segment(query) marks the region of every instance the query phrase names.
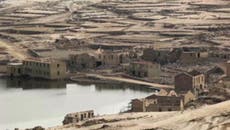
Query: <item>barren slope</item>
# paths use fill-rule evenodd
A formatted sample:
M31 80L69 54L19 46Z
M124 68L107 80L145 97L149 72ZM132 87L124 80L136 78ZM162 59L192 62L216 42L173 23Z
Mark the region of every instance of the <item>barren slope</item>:
M181 130L226 130L230 129L230 101L226 101L215 105L205 106L201 108L193 110L190 110L182 112L166 112L136 113L132 113L113 115L109 115L96 118L81 124L81 128L77 128L77 124L68 125L70 126L58 127L50 128L49 130L57 129L64 130L100 130L98 129L107 130L132 130L149 129L154 130L159 129L163 129L168 130L166 129Z

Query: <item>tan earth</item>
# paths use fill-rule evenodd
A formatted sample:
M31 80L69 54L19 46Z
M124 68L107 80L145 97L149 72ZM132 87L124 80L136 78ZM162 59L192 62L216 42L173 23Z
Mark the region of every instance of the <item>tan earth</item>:
M204 106L200 108L192 110L187 110L183 112L160 112L138 113L131 113L112 115L108 115L97 117L88 121L82 123L63 126L48 128L48 130L230 130L230 101L226 101L218 104L208 106ZM80 124L81 128L77 128Z

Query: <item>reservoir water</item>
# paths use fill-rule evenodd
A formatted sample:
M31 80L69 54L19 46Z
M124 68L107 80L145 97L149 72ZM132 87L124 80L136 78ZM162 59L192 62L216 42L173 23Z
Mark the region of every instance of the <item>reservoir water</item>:
M4 79L0 79L0 130L10 130L16 128L31 128L40 125L44 127L48 127L52 126L61 125L65 115L68 113L86 110L94 110L96 115L99 114L115 114L127 109L129 103L132 99L145 97L149 95L155 91L142 86L138 86L122 84L112 85L82 85L74 83L63 83L55 82L53 83L46 81L41 82L36 80L34 81L29 80L27 81Z

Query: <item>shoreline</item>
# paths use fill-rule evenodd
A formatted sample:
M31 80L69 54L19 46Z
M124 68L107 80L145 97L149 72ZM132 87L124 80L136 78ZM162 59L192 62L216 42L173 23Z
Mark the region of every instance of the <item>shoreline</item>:
M133 86L119 85L98 85L99 86L95 87L97 91L97 93L101 93L99 94L102 95L104 94L100 92L105 91L105 92L109 91L112 91L112 89L116 89L114 91L115 93L118 89L119 91L118 95L122 94L123 95L127 95L123 93L125 92L128 94L130 94L130 91L138 91L142 90L144 89L132 89L133 88L134 88ZM121 112L119 111L123 109L123 106L127 106L129 102L125 103L125 105L124 105L123 100L117 99L119 100L117 103L121 104L120 103L121 100L122 107L120 107L120 105L115 105L116 102L107 103L105 108L101 108L97 106L95 106L99 108L95 108L96 112L100 113L100 115L114 114L118 114ZM76 87L78 86L71 86L69 90L76 90L72 92L72 95L78 95L79 89ZM31 127L38 125L42 125L42 126L47 128L55 125L51 125L49 126L43 125L43 121L40 122L42 123L36 122L35 124L31 124L34 125ZM76 110L76 108L70 111L66 111L65 114L69 113L74 112L80 111L80 108L78 111L78 106ZM89 85L87 85L91 87L85 87L81 85L79 86L83 88L83 89L92 90L91 88L95 88ZM153 90L148 92L144 90L143 94L144 92L146 96L155 91ZM138 98L138 94L131 94L133 98ZM85 107L84 110L86 110L93 107L92 106L91 104L89 107ZM29 90L29 91L37 91L41 88L38 89L36 88L33 90ZM60 91L67 92L67 89L64 89ZM25 126L25 128L29 128L32 126ZM73 100L77 102L73 104L79 103L77 100ZM62 125L60 120L58 125ZM16 90L23 91L25 90L23 90L19 89ZM115 94L111 94L107 93L111 96ZM131 96L123 96L128 98ZM28 92L28 90L26 90L25 91L27 94ZM113 109L115 108L113 107L120 108L118 109ZM129 101L131 101L132 98L130 98ZM116 110L115 113L112 112L115 110ZM133 90L129 90L130 87L131 89ZM62 119L64 119L64 114L63 117ZM16 125L15 128L18 128ZM8 89L12 89L14 88L10 88ZM128 88L127 91L126 90L126 88ZM92 92L90 93L94 93L96 92ZM100 99L101 96L100 95L99 98ZM104 96L102 96L102 97L106 97ZM33 97L30 98L33 99ZM109 113L107 113L108 110ZM105 114L102 114L104 113L105 111ZM29 124L31 123L29 122L28 122ZM14 126L14 124L11 125ZM10 128L9 128L10 130L12 129ZM75 88L77 89L72 89ZM59 94L59 92L57 93L58 94ZM3 78L2 80L4 80ZM30 87L29 89L31 89ZM124 87L125 89L123 89ZM6 90L8 90L7 88ZM47 90L46 88L45 90ZM57 90L56 88L55 90ZM50 91L49 89L48 91ZM90 92L89 90L88 92ZM138 92L134 92L136 93ZM71 94L70 92L69 94ZM80 92L79 94L81 94ZM44 100L46 100L45 98ZM83 106L85 106L84 104ZM103 113L101 113L102 111ZM110 113L111 111L112 113ZM86 93L87 95L87 92ZM23 119L22 120L23 122Z
M78 82L83 82L81 81L88 83L116 83L114 84L121 83L125 83L139 85L143 86L142 85L148 88L152 88L157 90L164 89L174 89L174 86L170 85L166 85L162 84L154 83L141 80L134 79L130 78L128 78L117 76L116 77L114 76L105 75L95 74L87 74L79 76L74 76L70 77L70 80Z
M141 80L128 78L122 77L107 76L107 77L103 75L89 74L82 75L76 76L68 77L64 79L60 80L57 79L53 80L41 78L31 77L21 77L23 76L15 77L11 77L4 73L0 73L0 78L5 79L15 79L20 80L35 81L33 80L43 81L49 83L58 81L59 82L61 81L67 83L76 83L81 85L102 84L125 85L125 84L142 87L149 89L159 90L162 88L169 89L173 89L173 87L172 86L160 84L143 81Z

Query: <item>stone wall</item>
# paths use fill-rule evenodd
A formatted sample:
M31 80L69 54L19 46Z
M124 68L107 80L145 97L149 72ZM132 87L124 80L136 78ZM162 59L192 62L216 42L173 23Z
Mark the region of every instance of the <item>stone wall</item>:
M94 111L92 110L88 110L90 111L83 111L74 113L70 113L66 115L63 121L63 125L74 123L75 123L89 119L94 117Z

